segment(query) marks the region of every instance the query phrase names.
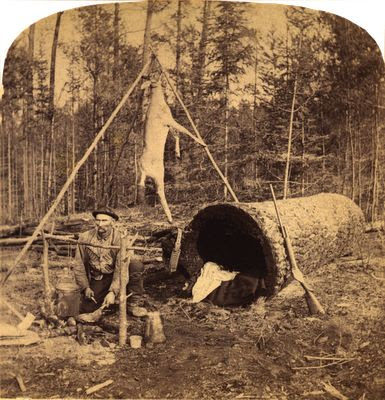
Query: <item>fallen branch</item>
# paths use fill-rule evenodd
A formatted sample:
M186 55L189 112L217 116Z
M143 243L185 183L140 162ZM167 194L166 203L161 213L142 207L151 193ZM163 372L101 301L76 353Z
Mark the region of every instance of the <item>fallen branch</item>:
M342 365L351 361L355 359L353 357L352 359L348 359L337 361L322 365L314 366L293 367L292 368L293 370L297 370L316 369L320 369L335 365Z
M349 400L348 398L341 393L333 386L329 383L321 382L324 387L324 390L334 397L340 400Z
M306 392L302 393L302 396L306 397L309 396L318 396L324 394L324 391L320 390L318 390L314 391Z
M22 392L26 392L27 389L26 388L23 380L21 376L19 375L15 375L15 377L18 383L19 387Z
M339 357L323 356L311 356L305 355L304 358L308 360L327 360L340 361L353 360L356 358L352 358L350 359L345 357L343 358Z
M88 395L94 393L107 386L113 383L113 380L110 379L104 382L91 387L86 390L86 394Z
M179 307L188 319L189 320L191 321L191 317L190 317L182 306L181 304L178 304Z

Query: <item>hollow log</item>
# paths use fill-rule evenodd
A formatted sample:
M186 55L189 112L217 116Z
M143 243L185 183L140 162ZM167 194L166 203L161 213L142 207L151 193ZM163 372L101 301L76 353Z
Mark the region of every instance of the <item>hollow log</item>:
M219 203L208 206L199 211L185 228L181 246L181 251L178 269L186 276L192 277L197 274L205 262L210 261L218 263L228 270L240 271L253 276L265 279L267 296L274 295L291 281L290 267L274 207L273 201L254 203ZM282 221L288 231L299 268L306 274L321 265L329 262L335 258L352 253L357 243L364 232L364 218L361 209L347 197L341 195L324 193L308 197L281 200L277 202Z

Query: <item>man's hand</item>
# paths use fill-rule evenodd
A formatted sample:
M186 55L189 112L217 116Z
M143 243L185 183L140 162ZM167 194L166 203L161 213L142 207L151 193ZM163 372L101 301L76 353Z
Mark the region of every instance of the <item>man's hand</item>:
M91 288L87 287L85 290L85 297L89 299L92 299L94 296L94 292Z
M109 292L106 296L103 302L102 306L107 307L110 305L115 303L115 296L114 292Z

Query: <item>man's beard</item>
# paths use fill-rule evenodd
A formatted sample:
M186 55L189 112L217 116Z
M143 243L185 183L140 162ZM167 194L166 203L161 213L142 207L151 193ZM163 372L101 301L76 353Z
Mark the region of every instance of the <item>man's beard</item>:
M98 235L106 237L104 236L106 236L110 233L112 228L110 227L98 227L97 230Z

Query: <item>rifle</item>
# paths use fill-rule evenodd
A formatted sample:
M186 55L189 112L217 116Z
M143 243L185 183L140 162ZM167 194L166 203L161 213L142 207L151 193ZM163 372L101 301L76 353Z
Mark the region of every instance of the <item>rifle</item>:
M295 280L299 282L305 291L305 297L309 310L310 314L326 314L322 306L314 294L312 289L308 285L305 280L304 276L297 264L291 242L287 229L282 223L278 209L274 192L272 185L270 183L270 188L272 195L276 213L282 235L284 239L287 254L291 268L292 274Z

